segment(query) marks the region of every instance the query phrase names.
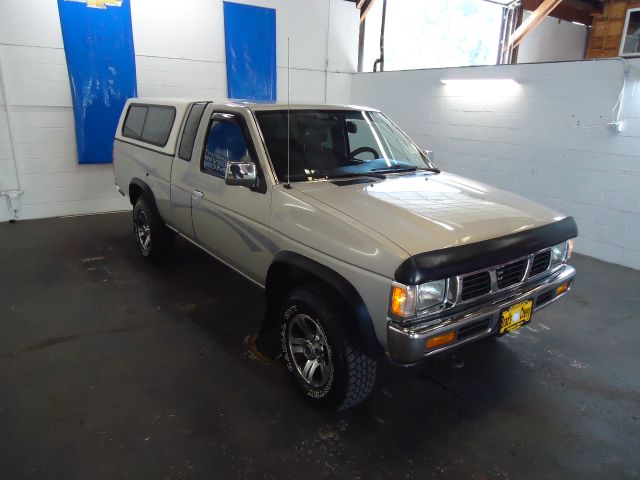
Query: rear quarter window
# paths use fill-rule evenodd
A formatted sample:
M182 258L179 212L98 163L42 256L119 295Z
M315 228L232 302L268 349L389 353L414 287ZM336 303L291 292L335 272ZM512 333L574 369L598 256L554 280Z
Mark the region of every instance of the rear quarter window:
M131 105L124 123L122 132L123 136L129 138L159 146L164 147L167 142L174 124L176 112L174 107L146 105Z
M180 145L179 152L179 157L184 160L190 161L191 159L195 139L202 116L206 106L206 103L198 103L193 105L187 118Z

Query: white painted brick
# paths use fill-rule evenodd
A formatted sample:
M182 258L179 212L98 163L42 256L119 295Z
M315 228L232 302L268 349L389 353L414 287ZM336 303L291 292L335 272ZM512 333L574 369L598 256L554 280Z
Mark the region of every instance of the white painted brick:
M49 145L54 144L75 144L76 139L75 134L75 128L71 127L62 128L58 127L38 127L36 128L19 128L15 129L13 139L15 144L45 144Z
M327 103L332 104L347 105L351 103L351 99L350 95L351 87L352 74L330 72L328 76Z
M6 72L7 77L20 79L21 78L27 79L34 78L43 81L68 82L68 72L65 63L51 63L46 60L43 62L38 62L22 59L8 62L3 62Z
M636 230L635 232L629 228L608 228L602 241L614 245L627 249L636 251L640 254L640 245L637 244L640 237L640 233Z
M9 159L4 160L0 160L0 190L13 190L17 188L15 177L15 173L13 161ZM0 211L3 207L0 204Z
M174 86L170 87L166 86L158 86L139 84L138 87L138 95L142 97L194 97L219 100L226 100L226 90L222 90L217 88L191 88L179 86Z
M29 174L46 173L50 174L57 173L61 173L76 172L80 166L77 163L75 159L69 156L65 156L61 157L31 158L21 158L20 161L21 172L25 174Z
M601 201L601 205L607 208L624 212L629 212L636 213L640 212L640 188L635 193L621 192L614 192L610 191L602 192Z
M48 158L57 157L76 158L76 153L75 144L67 143L41 144L22 144L16 143L15 146L16 156L21 160L25 158L35 159L36 158Z
M324 102L325 73L318 71L296 70L291 69L290 74L291 86L290 93L291 103L305 103ZM286 69L282 68L277 68L277 83L278 101L282 102L286 102L287 88L287 76Z
M123 197L117 194L117 197L103 198L90 198L82 200L61 201L53 203L25 204L21 209L19 213L19 218L27 219L74 215L89 214L99 212L108 212L124 210L130 210L132 205Z
M23 174L22 181L24 188L29 189L56 188L91 186L114 185L114 176L111 166L93 165L77 165L73 172L56 172L52 174L47 172L43 173L27 174Z
M3 64L22 63L33 63L41 65L66 65L65 53L63 47L55 48L45 48L26 45L16 45L0 44L0 51L3 56Z
M592 240L598 242L602 242L606 241L609 234L610 229L606 226L594 223L587 221L580 221L579 224L580 237Z
M102 199L117 198L121 196L115 189L113 182L109 184L89 185L85 185L69 187L53 187L31 188L27 189L21 200L24 205L45 204L73 201L89 201L95 199Z
M34 106L12 106L13 120L14 124L19 127L46 127L55 126L66 127L73 126L74 116L73 109L69 106L54 107L46 106Z
M8 209L8 207L7 200L4 198L0 198L0 222L4 222L13 219L13 212Z
M622 253L622 257L620 263L629 267L640 270L640 256L637 251L628 249L624 249Z

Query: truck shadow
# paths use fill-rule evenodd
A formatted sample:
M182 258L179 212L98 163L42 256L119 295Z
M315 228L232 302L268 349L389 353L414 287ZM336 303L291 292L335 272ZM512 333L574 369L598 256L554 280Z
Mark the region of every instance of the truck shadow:
M134 247L127 253L128 261L139 263L149 287L146 291L151 297L148 301L157 303L170 312L171 321L193 323L212 340L211 348L219 349L238 360L238 375L248 375L247 381L257 390L262 385L279 391L277 399L264 398L264 414L271 414L287 423L282 413L282 401L292 414L306 420L290 431L292 442L310 432L326 432L326 449L339 451L345 442L353 442L357 449L379 451L383 444L406 454L432 447L442 448L442 436L455 436L456 428L464 422L474 422L486 415L492 415L505 408L514 390L521 390L530 379L517 353L503 339L488 339L471 344L458 351L455 359L449 354L443 354L420 365L408 368L396 367L383 360L379 369L377 385L369 400L357 407L345 412L327 414L313 409L295 395L284 370L278 363L266 364L251 357L246 339L258 330L264 314L263 290L187 242L178 241L174 261L163 267L145 266ZM327 432L337 432L341 441L337 442Z
M247 350L246 338L259 329L264 313L263 290L232 270L181 239L177 246L174 261L158 270L150 265L151 274L160 275L164 284L169 277L171 288L160 293L163 300L173 310L180 314L177 318L187 317L215 340L216 344L232 354L244 354ZM514 367L519 363L517 354L500 339L485 339L458 350L455 356L445 353L420 365L407 368L392 366L383 360L379 375L382 385L377 395L394 399L394 403L407 402L406 407L411 408L415 406L407 395L409 389L421 388L423 384L429 384L456 401L492 404L499 393L508 394L507 390L515 386L509 378L514 376ZM473 415L473 409L467 411L466 415Z

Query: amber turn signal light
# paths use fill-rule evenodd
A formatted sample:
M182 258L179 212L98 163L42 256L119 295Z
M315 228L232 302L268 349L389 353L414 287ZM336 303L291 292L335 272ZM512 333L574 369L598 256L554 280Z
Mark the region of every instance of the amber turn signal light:
M409 287L404 286L394 285L392 290L391 301L391 312L400 317L406 318L412 316L415 312L415 290L413 290Z
M569 287L569 283L568 282L560 285L556 288L556 295L559 295L566 292L567 291Z
M428 349L432 349L440 346L445 345L454 341L456 337L456 333L453 331L430 338L427 342L426 345Z
M407 292L399 287L393 287L392 298L392 312L403 317L404 309L407 299Z

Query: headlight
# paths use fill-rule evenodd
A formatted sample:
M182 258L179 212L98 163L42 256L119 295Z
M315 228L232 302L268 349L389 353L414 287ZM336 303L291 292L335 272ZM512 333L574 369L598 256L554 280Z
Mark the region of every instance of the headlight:
M567 260L569 250L568 245L569 241L567 241L560 244L553 246L551 250L551 265L557 265L566 261Z
M447 280L439 280L422 284L418 286L418 310L423 310L443 303L446 297L447 289Z
M447 280L439 280L417 285L413 285L407 286L394 282L392 288L390 303L390 311L393 315L404 318L408 318L413 316L418 312L444 303L447 295Z

